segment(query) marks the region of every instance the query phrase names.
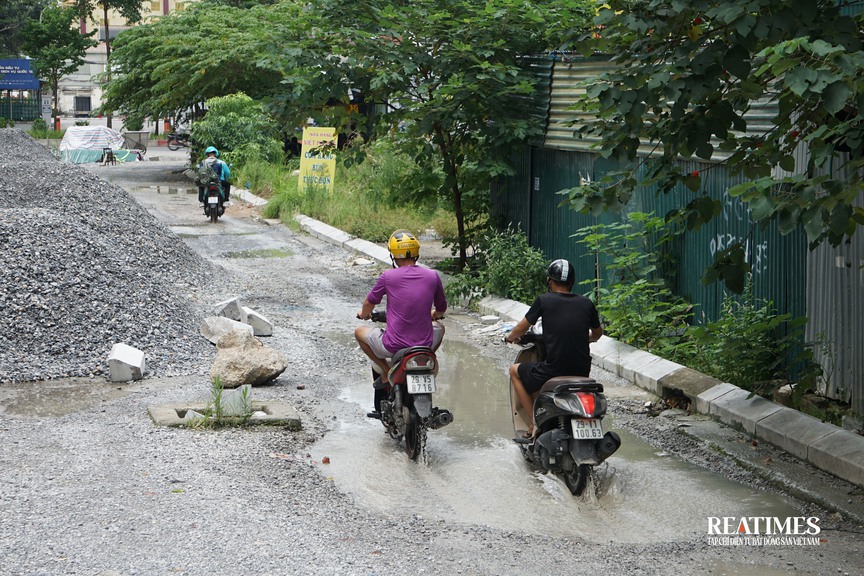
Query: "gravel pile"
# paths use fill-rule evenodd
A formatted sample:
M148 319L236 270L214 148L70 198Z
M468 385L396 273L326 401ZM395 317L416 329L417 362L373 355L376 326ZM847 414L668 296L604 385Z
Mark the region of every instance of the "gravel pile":
M0 129L0 327L0 383L107 374L107 357L113 344L122 342L145 351L149 374L167 376L191 372L211 348L197 333L204 309L195 303L195 295L216 278L212 267L134 201L127 192L102 180L78 166L57 161L50 152L20 130Z

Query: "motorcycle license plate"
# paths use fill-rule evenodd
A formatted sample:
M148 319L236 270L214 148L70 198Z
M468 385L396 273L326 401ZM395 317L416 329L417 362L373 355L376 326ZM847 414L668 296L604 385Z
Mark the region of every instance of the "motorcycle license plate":
M591 440L603 438L604 433L602 429L601 420L591 419L572 418L572 429L574 438L580 440Z
M211 204L218 204L218 197L212 196L210 197L208 197L208 203Z
M407 385L409 394L413 394L432 393L436 391L435 380L435 376L432 374L407 374Z

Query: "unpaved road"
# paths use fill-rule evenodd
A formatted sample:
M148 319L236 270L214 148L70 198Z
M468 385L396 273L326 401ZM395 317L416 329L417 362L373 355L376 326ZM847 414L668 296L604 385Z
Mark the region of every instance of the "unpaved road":
M206 221L176 161L93 168L96 173L125 187L196 252L219 263L226 271L222 291L205 297L214 303L234 295L275 322L275 335L264 342L288 356L291 366L274 384L255 389L255 398L287 400L300 410L304 428L299 434L277 429L174 430L154 427L146 414L149 404L207 399L210 356L202 358L199 372L182 378L150 379L118 387L96 379L41 383L0 389L0 437L3 441L0 493L0 574L548 574L577 573L646 574L858 574L864 572L861 527L812 505L790 499L719 453L679 434L671 419L643 414L647 395L596 369L610 396L610 423L622 430L626 445L598 472L595 494L578 500L570 497L556 480L531 473L509 441L504 371L514 351L478 334L479 319L466 311L450 312L442 355L442 392L435 401L455 411L457 422L430 435L428 466L411 463L376 423L363 417L371 398L364 358L352 341L355 312L379 270L356 265L352 254L281 226L263 222L251 208L236 203L215 226ZM821 545L721 546L708 544L708 516L820 516Z

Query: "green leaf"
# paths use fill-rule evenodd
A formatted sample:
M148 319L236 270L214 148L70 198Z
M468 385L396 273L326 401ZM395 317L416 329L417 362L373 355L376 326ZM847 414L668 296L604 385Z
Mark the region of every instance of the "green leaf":
M774 212L775 207L771 198L766 195L762 195L750 200L749 205L753 217L755 221L762 221L771 216Z
M852 92L846 81L837 81L828 85L823 92L823 100L825 108L832 114L836 114L846 106Z

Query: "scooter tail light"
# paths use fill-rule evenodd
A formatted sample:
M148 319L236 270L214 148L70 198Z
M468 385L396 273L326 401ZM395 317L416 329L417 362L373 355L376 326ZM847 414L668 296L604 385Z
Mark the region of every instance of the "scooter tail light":
M436 370L436 360L434 356L427 354L416 354L405 360L404 364L406 371L423 370Z
M594 394L587 392L577 392L576 394L580 401L582 405L584 412L586 416L593 416L595 412L595 398Z

